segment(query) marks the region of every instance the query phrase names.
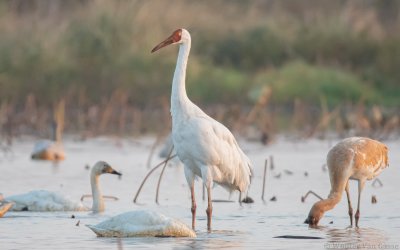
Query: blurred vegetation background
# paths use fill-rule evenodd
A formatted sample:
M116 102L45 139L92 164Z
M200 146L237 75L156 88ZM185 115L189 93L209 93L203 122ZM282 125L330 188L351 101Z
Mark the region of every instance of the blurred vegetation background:
M0 5L0 123L3 132L16 135L21 133L44 134L60 100L65 101L66 113L65 128L70 131L85 131L89 134L116 132L134 134L163 129L167 124L171 83L178 48L171 48L152 55L150 49L177 28L184 27L192 33L192 46L187 75L187 89L192 100L231 128L242 129L240 122L254 125L265 134L284 130L301 129L310 135L320 126L342 131L361 127L361 134L374 128L384 129L389 124L398 130L400 95L400 0L364 0L342 1L320 0L262 0L244 1L218 0L214 1L178 0L114 0L1 0ZM249 116L257 111L259 115Z

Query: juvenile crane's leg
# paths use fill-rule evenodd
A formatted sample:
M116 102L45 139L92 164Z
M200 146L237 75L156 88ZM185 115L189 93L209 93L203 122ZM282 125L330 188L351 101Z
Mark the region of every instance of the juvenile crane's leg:
M348 212L350 219L350 227L352 227L353 223L353 211L350 198L349 189L349 182L347 181L345 189L347 197L348 203L348 210L349 208Z
M211 190L211 185L207 184L207 190L208 202L208 206L206 211L207 215L207 228L208 232L211 232L211 225L212 211L212 207Z
M365 180L358 180L358 199L357 210L355 214L355 225L358 229L358 223L360 215L360 200L362 189L364 188Z
M194 180L191 185L191 196L192 204L191 208L192 216L192 229L195 230L195 225L196 209L197 206L196 205L194 189Z

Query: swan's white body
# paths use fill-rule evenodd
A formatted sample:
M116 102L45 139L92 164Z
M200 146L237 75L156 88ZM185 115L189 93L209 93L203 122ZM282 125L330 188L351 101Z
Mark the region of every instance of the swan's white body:
M50 160L52 161L63 160L65 159L65 155L63 147L61 143L59 142L48 140L42 140L35 143L34 148L31 154L31 158L33 159Z
M150 237L154 236L165 237L196 237L195 232L186 225L178 220L170 218L158 213L149 211L132 211L130 212L122 213L96 225L87 225L97 236L104 237Z
M76 202L66 197L59 193L45 190L35 190L27 193L16 195L10 196L6 198L7 201L15 203L14 208L13 206L12 211L67 211L85 211L89 210L80 202Z
M179 29L168 38L153 49L153 52L169 44L174 43L179 44L179 52L172 85L171 102L172 128L172 134L173 144L179 158L184 164L185 175L192 192L192 197L194 200L193 185L196 176L201 177L208 190L209 202L209 207L207 211L208 217L211 217L211 194L210 189L213 182L215 182L231 191L236 190L243 192L247 192L251 179L252 167L249 158L243 153L231 132L223 125L210 117L191 101L189 99L186 93L185 84L186 68L191 45L191 38L189 32L184 29ZM197 207L193 199L192 212ZM194 229L194 220L192 225Z
M120 174L114 170L105 162L100 161L95 164L96 165L92 168L90 176L93 200L93 204L92 209L86 207L80 202L75 202L59 193L43 190L36 190L23 194L6 197L6 202L12 202L15 204L11 210L14 211L35 211L39 212L50 211L87 211L100 212L104 211L104 200L99 187L98 181L101 174L105 173Z

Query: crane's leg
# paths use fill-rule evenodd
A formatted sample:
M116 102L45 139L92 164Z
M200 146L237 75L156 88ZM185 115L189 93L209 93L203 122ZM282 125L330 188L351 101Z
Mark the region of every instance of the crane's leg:
M195 230L195 225L196 209L197 206L196 205L194 189L194 180L191 184L191 196L192 204L191 208L192 216L192 229Z
M207 215L207 228L208 232L211 232L211 225L212 211L212 207L211 190L211 185L209 185L208 182L206 187L207 189L208 202L208 206L206 211Z
M206 210L207 218L207 229L210 234L211 230L211 226L212 210L212 204L211 189L213 182L213 177L210 170L208 166L207 167L206 165L201 167L201 174L203 181L203 185L205 185L207 191L208 201L208 206Z
M348 212L350 219L350 227L352 227L353 223L353 209L351 203L349 189L349 181L347 181L345 189L347 197L348 203Z
M193 172L191 170L189 166L190 166L187 162L185 163L184 161L184 171L185 175L188 185L190 188L191 195L191 199L192 205L191 204L192 222L192 229L195 230L195 225L196 209L196 205L194 188L194 184L195 176Z
M357 210L355 214L355 225L358 229L358 223L360 215L360 200L362 189L364 188L365 180L358 180L358 199Z

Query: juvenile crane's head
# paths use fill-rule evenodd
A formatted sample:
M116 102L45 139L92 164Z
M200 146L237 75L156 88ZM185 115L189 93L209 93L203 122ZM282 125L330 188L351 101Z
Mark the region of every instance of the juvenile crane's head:
M305 223L310 225L311 226L317 226L319 222L319 220L323 217L324 213L325 212L321 202L318 202L314 204L310 211L308 216L304 222Z
M171 44L179 44L190 41L191 38L189 32L185 29L177 29L167 38L152 49L151 53L155 52L160 49Z

